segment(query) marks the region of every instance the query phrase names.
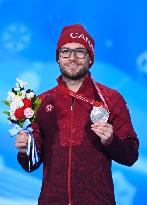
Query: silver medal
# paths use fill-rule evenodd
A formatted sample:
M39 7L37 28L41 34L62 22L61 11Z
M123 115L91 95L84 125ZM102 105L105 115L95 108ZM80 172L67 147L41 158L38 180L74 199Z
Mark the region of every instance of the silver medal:
M109 117L109 113L104 107L100 106L101 107L95 107L94 105L92 112L91 110L90 117L92 122L95 123L99 121L100 122L107 122L107 121Z

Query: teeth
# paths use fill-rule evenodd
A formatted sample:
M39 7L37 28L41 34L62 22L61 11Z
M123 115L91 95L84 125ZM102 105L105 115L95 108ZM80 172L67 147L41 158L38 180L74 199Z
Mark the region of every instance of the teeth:
M77 67L79 65L73 64L71 64L67 66L71 67Z

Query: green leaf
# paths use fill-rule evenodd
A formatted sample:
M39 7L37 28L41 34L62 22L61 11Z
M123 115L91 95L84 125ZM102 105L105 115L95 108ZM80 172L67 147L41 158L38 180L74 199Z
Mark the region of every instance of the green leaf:
M36 109L37 108L41 105L41 100L38 98L36 98L33 103L33 107Z
M4 100L2 101L6 106L10 106L10 103L8 101Z
M41 99L40 98L36 98L36 104L39 105L41 104Z
M6 111L3 111L4 114L10 116L10 112Z
M14 90L14 88L12 88L12 92L16 95L17 95L17 91Z
M26 93L34 92L30 89L28 89L27 88Z
M24 90L24 88L20 88L20 92Z
M23 127L24 121L24 119L20 121L18 121L18 124L21 126L19 127Z

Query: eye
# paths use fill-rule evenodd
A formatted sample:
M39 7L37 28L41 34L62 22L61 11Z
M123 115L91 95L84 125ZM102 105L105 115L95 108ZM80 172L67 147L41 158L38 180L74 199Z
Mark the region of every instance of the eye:
M83 50L77 50L77 52L81 53L85 53L84 52Z
M66 48L62 48L61 50L60 48L60 52L64 53L68 53L69 51L70 50Z
M79 54L80 53L86 54L86 49L84 49L80 48L76 50Z

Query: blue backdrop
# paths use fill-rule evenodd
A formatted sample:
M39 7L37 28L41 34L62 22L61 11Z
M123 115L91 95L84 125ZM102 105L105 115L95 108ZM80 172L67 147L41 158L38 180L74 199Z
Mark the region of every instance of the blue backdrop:
M77 0L72 1L66 0L57 0L52 2L48 0L0 0L0 101L7 98L7 92L14 86L17 77L28 81L30 87L38 94L56 85L56 79L59 74L59 69L55 60L55 56L56 44L61 30L63 26L76 23L83 24L95 40L96 47L95 52L95 63L91 70L92 75L94 79L112 88L116 89L123 95L127 102L131 115L133 124L140 141L140 156L138 161L130 168L114 163L112 171L114 180L115 190L117 205L146 205L145 193L147 189L147 107L146 101L147 97L147 29L146 23L147 21L147 4L146 0L124 0L120 1L116 0L102 0L104 1L94 0L89 1ZM37 200L40 190L42 174L42 167L33 173L29 174L24 172L18 164L16 158L17 152L14 145L14 138L10 138L8 135L9 126L5 117L2 112L7 108L0 102L0 205L33 205L37 204Z

